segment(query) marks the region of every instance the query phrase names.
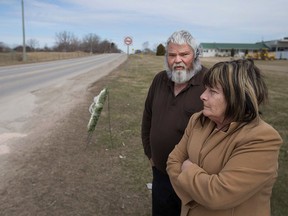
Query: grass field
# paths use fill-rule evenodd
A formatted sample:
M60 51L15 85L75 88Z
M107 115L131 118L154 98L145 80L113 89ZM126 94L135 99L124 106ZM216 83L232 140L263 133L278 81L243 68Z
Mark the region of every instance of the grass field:
M140 193L145 194L143 185L151 180L150 168L143 152L140 137L140 130L141 120L144 102L149 86L155 73L163 69L163 57L132 55L128 58L128 62L121 67L117 77L107 84L110 90L111 110L111 114L114 144L113 148L120 149L122 144L129 146L125 152L126 158L123 162L123 168L126 175L130 176L130 183L132 189ZM288 190L287 186L288 178L288 144L287 140L288 130L287 126L288 88L286 87L288 79L288 61L257 61L256 63L263 71L266 77L269 89L270 99L270 103L263 109L264 119L279 131L284 141L280 154L279 163L279 176L273 192L272 203L272 216L279 216L288 215ZM212 66L216 62L223 59L202 59L202 63L208 67ZM102 134L97 138L102 140L100 143L109 143L108 135ZM98 128L99 132L104 129L103 125ZM150 210L146 210L148 216ZM106 129L107 127L107 119L106 121Z
M151 182L151 172L148 161L144 154L141 142L141 121L145 98L151 82L155 74L163 69L163 57L159 57L147 55L130 55L127 61L112 73L93 85L97 94L103 87L108 87L109 93L108 100L104 107L89 148L89 153L99 152L99 156L98 160L107 162L106 166L102 170L113 170L111 176L105 176L106 172L101 173L104 180L103 191L101 195L106 201L110 201L109 207L100 205L103 202L95 203L93 199L92 206L98 209L99 215L151 215L151 193L146 187L146 183ZM288 215L288 189L287 185L288 179L288 124L287 120L288 94L287 82L288 80L288 61L256 61L255 63L262 69L266 78L269 90L270 98L270 103L262 109L265 120L276 128L282 136L284 143L280 151L279 164L279 175L273 191L272 202L272 216L281 216ZM201 60L205 66L210 67L216 62L225 59L206 58ZM114 200L116 196L121 196L121 199L128 200L123 206ZM93 164L90 172L94 173L97 166ZM120 192L114 185L121 185ZM108 214L104 209L110 208ZM112 142L110 135L110 128L111 126ZM93 189L97 186L93 181ZM81 119L80 114L75 117Z

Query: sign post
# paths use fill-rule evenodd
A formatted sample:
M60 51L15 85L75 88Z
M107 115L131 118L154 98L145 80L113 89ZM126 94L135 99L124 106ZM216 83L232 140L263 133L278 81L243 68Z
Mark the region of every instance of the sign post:
M129 55L129 47L132 43L133 41L131 37L128 36L124 38L124 42L127 46L127 55Z

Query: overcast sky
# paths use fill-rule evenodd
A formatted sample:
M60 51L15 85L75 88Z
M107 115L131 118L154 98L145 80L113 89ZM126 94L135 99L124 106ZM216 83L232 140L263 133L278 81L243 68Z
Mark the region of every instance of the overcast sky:
M255 43L261 41L280 39L288 36L288 0L186 0L24 0L26 40L35 39L39 41L41 47L54 45L56 33L66 31L72 33L80 39L84 36L91 33L98 35L102 41L106 39L117 44L118 48L126 52L127 48L123 43L125 36L132 36L133 42L129 49L143 49L143 43L148 42L150 50L154 48L161 43L165 45L166 40L174 31L183 29L191 32L198 42ZM0 0L0 41L11 47L22 45L22 17L21 0Z

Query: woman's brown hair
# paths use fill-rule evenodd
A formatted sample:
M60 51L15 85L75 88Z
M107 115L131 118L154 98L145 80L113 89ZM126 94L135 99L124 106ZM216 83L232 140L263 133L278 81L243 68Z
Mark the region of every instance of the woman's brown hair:
M222 86L225 98L227 102L227 107L225 117L232 121L243 122L248 122L256 118L259 114L259 105L267 101L268 97L268 90L263 77L259 68L254 64L253 60L236 60L216 63L204 76L203 84L208 87L214 88L218 83Z

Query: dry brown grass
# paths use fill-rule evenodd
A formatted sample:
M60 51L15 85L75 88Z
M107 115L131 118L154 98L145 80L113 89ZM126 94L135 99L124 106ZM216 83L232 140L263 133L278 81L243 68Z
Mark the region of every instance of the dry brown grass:
M26 62L23 62L23 56L22 52L11 52L9 53L0 53L0 66L18 64L27 63L31 63L47 61L56 60L66 59L79 57L88 56L89 54L90 53L78 52L28 52L26 56L27 60Z
M151 171L148 160L144 154L141 142L141 120L144 103L150 84L155 74L163 69L163 57L139 55L131 55L127 61L112 73L93 84L87 90L87 95L83 95L83 102L78 104L67 117L56 122L53 130L40 135L38 139L30 139L31 143L40 147L29 150L25 144L25 153L29 156L23 157L21 151L6 158L0 158L0 162L12 165L18 164L15 169L11 169L6 173L2 173L8 180L0 183L6 185L0 191L0 215L16 216L21 215L78 215L97 216L114 215L125 216L129 215L146 216L151 215L151 193L146 187L146 183L151 181ZM288 195L287 183L288 175L288 135L287 122L288 90L286 86L288 78L288 61L257 61L256 63L263 71L266 77L270 95L270 105L263 110L265 120L274 126L280 133L284 141L280 154L279 163L279 175L273 191L272 204L272 216L288 215L287 205ZM90 145L86 146L87 133L86 128L89 118L88 108L93 98L104 86L109 88L109 98L102 112ZM223 58L219 59L206 58L201 60L205 66L210 67L218 61L228 60ZM112 143L109 131L111 117ZM18 175L14 178L9 178L13 173Z

